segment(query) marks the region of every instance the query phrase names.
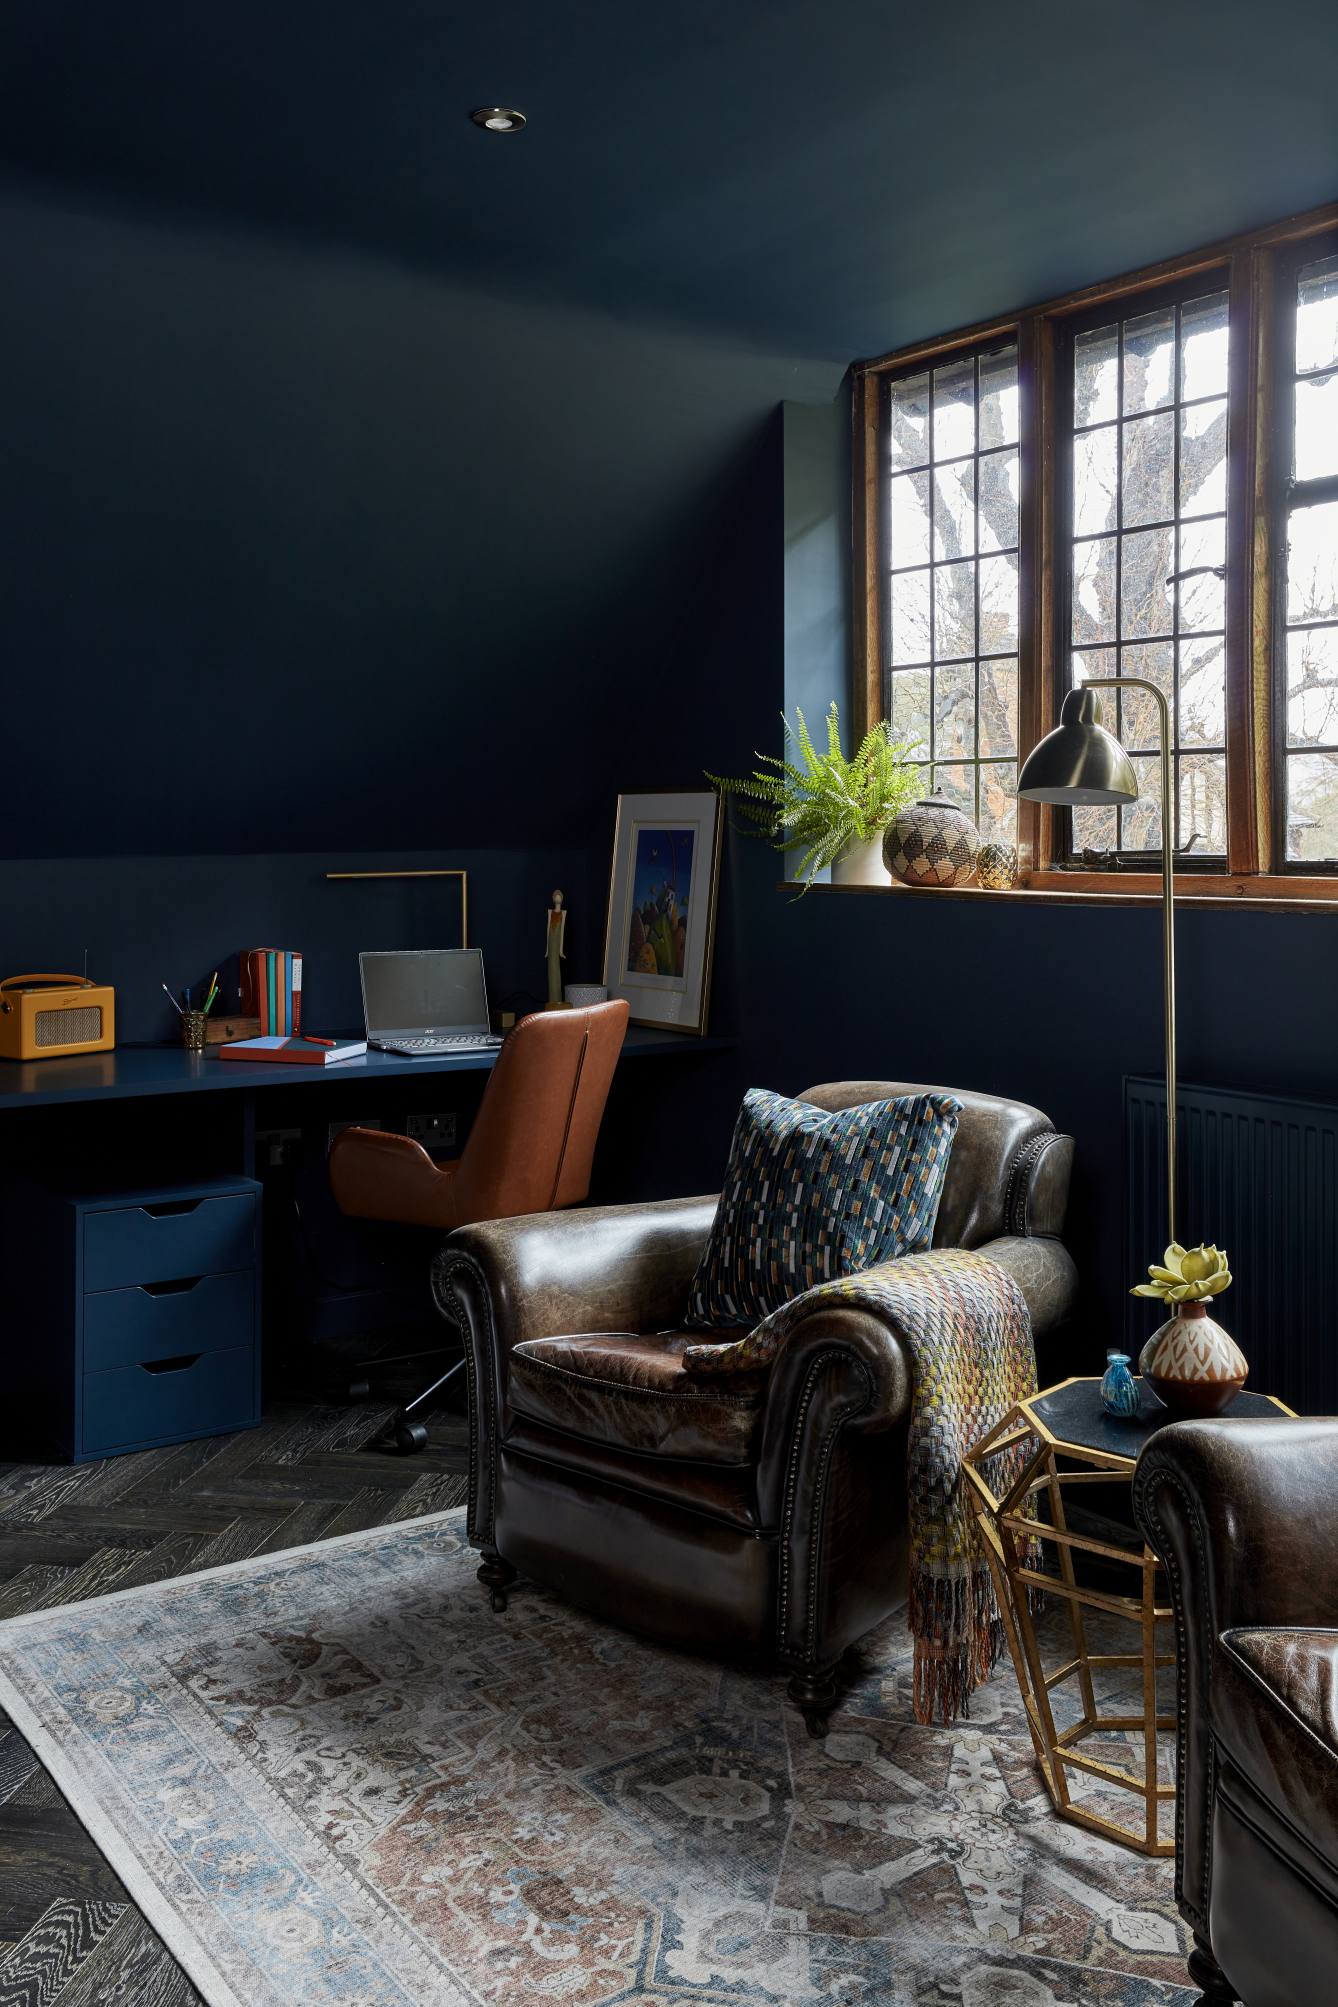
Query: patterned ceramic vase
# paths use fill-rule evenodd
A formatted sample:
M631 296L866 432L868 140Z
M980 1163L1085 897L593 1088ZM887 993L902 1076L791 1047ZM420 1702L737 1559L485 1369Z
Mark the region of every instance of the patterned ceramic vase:
M903 812L888 829L883 840L883 859L892 876L911 885L956 886L970 878L981 845L977 829L961 810L945 797L929 796Z
M1018 859L1015 845L999 842L990 842L982 846L978 854L976 867L978 883L985 889L998 890L1011 890L1016 878Z
M1128 1420L1138 1418L1140 1403L1140 1391L1130 1369L1130 1356L1121 1352L1112 1350L1107 1353L1107 1364L1100 1386L1102 1404L1106 1413L1117 1419Z
M1175 1314L1151 1336L1140 1355L1139 1368L1154 1392L1174 1412L1191 1418L1222 1413L1242 1388L1249 1372L1247 1361L1231 1336L1208 1315L1206 1303L1202 1301L1177 1304Z
M852 844L832 863L831 880L832 884L888 886L889 874L883 859L883 838L882 833L866 842Z

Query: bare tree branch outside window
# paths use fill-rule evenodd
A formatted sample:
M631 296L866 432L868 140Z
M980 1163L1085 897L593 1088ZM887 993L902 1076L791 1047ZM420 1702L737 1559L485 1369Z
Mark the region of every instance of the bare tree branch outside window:
M1070 676L1073 684L1105 675L1138 676L1154 683L1166 696L1172 720L1177 849L1206 858L1225 855L1227 835L1225 669L1225 605L1227 442L1227 294L1221 290L1147 310L1077 334L1072 355ZM1140 800L1128 808L1079 810L1073 817L1074 849L1153 854L1161 848L1156 707L1141 693L1104 693L1105 720L1130 750L1140 782Z
M952 798L976 821L984 838L1015 841L1018 710L1019 432L1017 349L1011 341L895 378L887 386L888 569L887 573L889 654L884 701L897 734L918 741L924 751L925 786Z

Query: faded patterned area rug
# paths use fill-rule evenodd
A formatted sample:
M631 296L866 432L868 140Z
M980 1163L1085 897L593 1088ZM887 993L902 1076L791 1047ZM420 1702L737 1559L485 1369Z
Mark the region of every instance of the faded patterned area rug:
M592 1622L522 1582L502 1616L486 1607L458 1511L0 1624L0 1697L210 2007L820 2007L1120 2007L1190 2002L1168 1869L1056 1822L1039 1787L1012 1674L1002 1668L955 1729L913 1723L909 1640L899 1619L870 1640L856 1682L825 1741L811 1741L778 1682L671 1654Z

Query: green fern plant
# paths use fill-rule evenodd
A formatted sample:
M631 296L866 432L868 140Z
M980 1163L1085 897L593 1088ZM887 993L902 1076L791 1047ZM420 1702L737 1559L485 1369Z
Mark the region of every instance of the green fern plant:
M841 745L838 706L833 700L826 717L827 745L824 752L816 749L802 710L797 708L794 726L782 713L786 750L784 758L756 752L762 767L742 779L705 774L722 796L734 803L749 830L781 850L800 849L802 855L798 870L804 892L847 848L878 836L923 789L923 767L912 764L919 749L915 743L893 738L889 725L879 722L868 731L851 757L846 758Z

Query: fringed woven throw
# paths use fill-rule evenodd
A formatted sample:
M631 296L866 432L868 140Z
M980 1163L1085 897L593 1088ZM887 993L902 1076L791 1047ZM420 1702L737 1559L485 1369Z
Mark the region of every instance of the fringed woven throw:
M970 1251L945 1249L919 1254L814 1287L772 1314L745 1337L729 1344L695 1344L684 1352L684 1367L703 1373L754 1371L772 1361L792 1330L822 1303L868 1310L889 1323L912 1354L914 1377L908 1451L910 1556L909 1619L914 1642L914 1707L917 1721L949 1723L967 1712L970 1694L991 1674L1003 1647L1002 1627L987 1563L977 1547L961 1472L963 1456L1021 1400L1038 1390L1029 1314L1020 1287L1000 1266Z

